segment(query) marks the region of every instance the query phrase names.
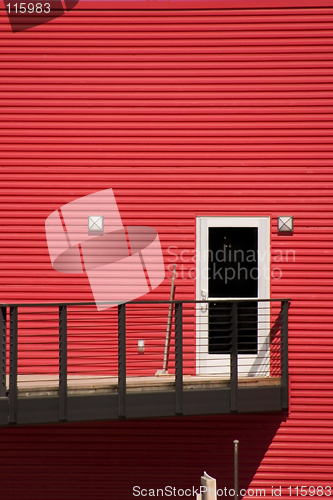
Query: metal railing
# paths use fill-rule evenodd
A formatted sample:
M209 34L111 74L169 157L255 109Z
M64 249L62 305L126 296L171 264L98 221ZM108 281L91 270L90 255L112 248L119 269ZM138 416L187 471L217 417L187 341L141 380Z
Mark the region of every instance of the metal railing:
M281 408L288 408L288 299L219 299L213 300L136 301L119 305L98 314L94 303L1 304L0 398L9 397L9 423L17 423L18 397L39 393L43 396L56 393L59 400L59 421L67 421L67 402L70 391L114 390L117 394L118 418L126 418L126 402L128 392L174 390L174 414L183 415L184 391L228 387L230 398L230 412L238 412L238 392L241 385L253 387L272 383L281 387ZM167 317L170 304L173 304L173 314L167 376L155 376L162 366L165 349ZM136 349L140 339L145 342L145 350ZM9 321L9 343L7 332Z

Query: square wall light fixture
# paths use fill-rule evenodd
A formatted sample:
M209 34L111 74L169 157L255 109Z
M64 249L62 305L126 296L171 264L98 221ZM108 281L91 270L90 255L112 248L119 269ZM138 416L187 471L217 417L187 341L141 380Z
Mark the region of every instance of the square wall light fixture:
M278 216L277 219L277 227L279 232L293 232L293 216Z
M103 232L104 230L104 216L102 215L90 215L92 216L88 216L88 231L93 233L94 232Z

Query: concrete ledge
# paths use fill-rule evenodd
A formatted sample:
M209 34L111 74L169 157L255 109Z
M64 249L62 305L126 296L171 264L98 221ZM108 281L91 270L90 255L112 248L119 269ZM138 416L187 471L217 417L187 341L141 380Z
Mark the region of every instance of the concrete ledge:
M89 395L72 395L67 397L67 421L89 421L118 419L118 394L91 394ZM175 391L164 391L134 392L126 394L126 418L132 419L139 418L175 417ZM183 415L197 415L226 414L230 413L230 388L215 388L183 391ZM17 424L35 424L59 422L59 396L22 397L18 396ZM263 412L274 412L282 410L281 403L281 387L253 387L249 388L243 387L238 390L238 413ZM8 425L8 403L7 398L0 398L0 425Z
M118 377L78 376L69 375L68 378L68 395L118 394ZM58 377L54 375L20 375L18 382L18 393L20 397L53 396L58 396ZM167 391L168 390L173 391L175 387L175 379L174 375L165 375L156 377L155 376L145 377L130 377L126 378L127 393ZM183 387L184 391L229 388L230 384L229 379L218 376L195 376L185 375L183 378ZM273 387L281 385L281 379L276 377L247 377L238 379L238 387Z

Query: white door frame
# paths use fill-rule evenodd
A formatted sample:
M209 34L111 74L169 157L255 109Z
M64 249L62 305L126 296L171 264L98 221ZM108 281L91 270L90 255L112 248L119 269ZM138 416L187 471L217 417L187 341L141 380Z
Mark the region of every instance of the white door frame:
M258 217L252 216L248 217L198 216L196 230L196 299L200 301L203 297L202 291L206 291L208 296L208 231L209 227L258 227L258 299L270 299L270 217ZM196 374L201 375L215 374L230 377L230 356L225 354L208 354L208 307L200 306L197 310L196 349ZM239 376L269 376L269 302L259 302L258 307L258 355L238 355L238 368Z

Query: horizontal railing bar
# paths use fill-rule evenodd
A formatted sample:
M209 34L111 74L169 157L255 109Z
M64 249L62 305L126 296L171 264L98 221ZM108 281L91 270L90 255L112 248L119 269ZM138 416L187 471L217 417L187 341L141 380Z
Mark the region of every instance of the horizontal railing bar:
M288 298L263 299L255 298L225 298L221 299L209 298L211 299L199 300L156 300L134 301L128 303L132 305L151 304L177 304L181 303L186 304L186 303L190 304L195 303L199 304L215 302L219 303L228 302L271 302L292 301ZM76 302L36 303L0 303L0 307L52 307L67 306L69 307L76 306L111 305L111 304L118 305L120 304L118 302L110 301L105 302Z

